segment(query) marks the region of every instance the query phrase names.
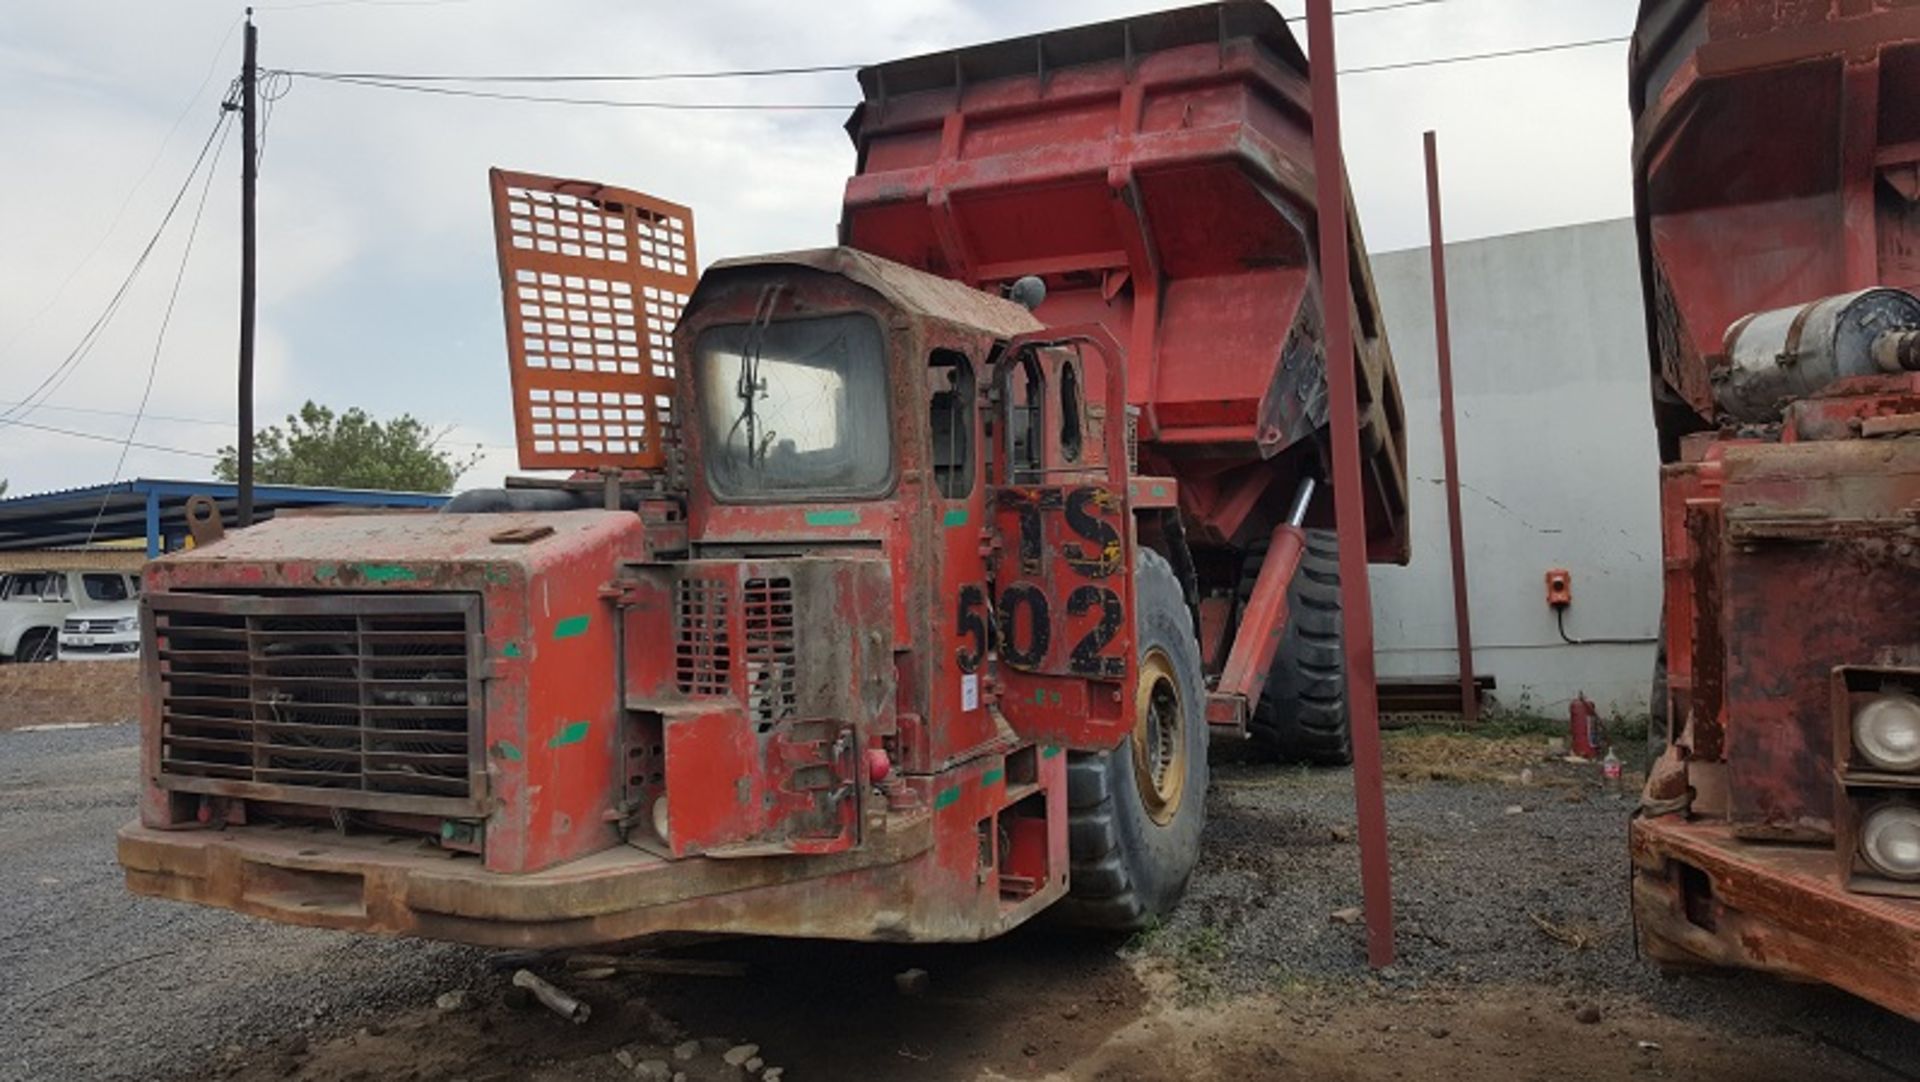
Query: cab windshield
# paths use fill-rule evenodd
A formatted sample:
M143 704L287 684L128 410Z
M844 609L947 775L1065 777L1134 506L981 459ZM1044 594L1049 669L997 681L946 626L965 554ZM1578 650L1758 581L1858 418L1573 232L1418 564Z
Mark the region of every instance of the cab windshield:
M890 478L891 464L884 345L877 321L860 313L817 318L716 326L702 333L695 346L707 471L711 488L721 496L746 497L793 493L858 496L881 494Z

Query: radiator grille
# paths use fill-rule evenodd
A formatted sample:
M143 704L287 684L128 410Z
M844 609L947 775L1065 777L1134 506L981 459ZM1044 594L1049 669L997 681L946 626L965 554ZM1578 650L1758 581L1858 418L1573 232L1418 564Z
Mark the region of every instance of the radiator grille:
M725 581L706 578L685 578L676 583L675 658L676 683L681 694L700 696L725 696L730 692L731 658L728 585Z
M743 602L744 646L749 714L763 730L795 714L797 685L793 587L790 577L752 578L745 583Z
M477 599L459 595L404 597L332 594L309 597L264 598L175 595L151 599L161 706L160 757L162 775L324 793L330 805L403 808L409 798L468 799L474 795L475 743L481 733ZM277 789L249 794L298 799Z

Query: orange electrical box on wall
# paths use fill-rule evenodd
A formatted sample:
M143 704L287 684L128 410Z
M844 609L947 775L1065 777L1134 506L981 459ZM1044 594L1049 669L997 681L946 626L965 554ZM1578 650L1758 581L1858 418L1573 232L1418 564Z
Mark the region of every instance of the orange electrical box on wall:
M1545 575L1547 603L1554 608L1566 608L1572 603L1571 581L1571 572L1565 569L1550 569Z

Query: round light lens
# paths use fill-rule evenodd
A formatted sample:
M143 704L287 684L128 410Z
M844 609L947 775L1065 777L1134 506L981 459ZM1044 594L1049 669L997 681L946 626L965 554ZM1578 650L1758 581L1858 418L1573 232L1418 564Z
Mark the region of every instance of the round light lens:
M650 814L652 826L657 836L663 841L670 841L669 828L669 815L667 798L663 795L655 799L650 808Z
M1900 881L1920 881L1920 809L1907 805L1886 805L1868 813L1861 829L1860 851L1867 864L1880 874Z
M1887 771L1912 772L1920 769L1920 700L1906 693L1892 692L1872 699L1857 710L1852 722L1854 743L1862 758L1872 765Z

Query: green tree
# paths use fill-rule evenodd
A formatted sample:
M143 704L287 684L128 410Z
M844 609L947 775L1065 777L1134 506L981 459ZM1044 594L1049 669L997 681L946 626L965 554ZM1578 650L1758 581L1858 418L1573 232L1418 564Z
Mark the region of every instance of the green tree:
M446 493L479 459L478 451L466 456L439 448L440 435L407 413L383 423L356 407L337 415L330 409L308 400L284 425L265 428L256 433L254 450L255 478L257 483ZM214 471L218 479L230 482L238 479L238 454L235 447L222 447Z

